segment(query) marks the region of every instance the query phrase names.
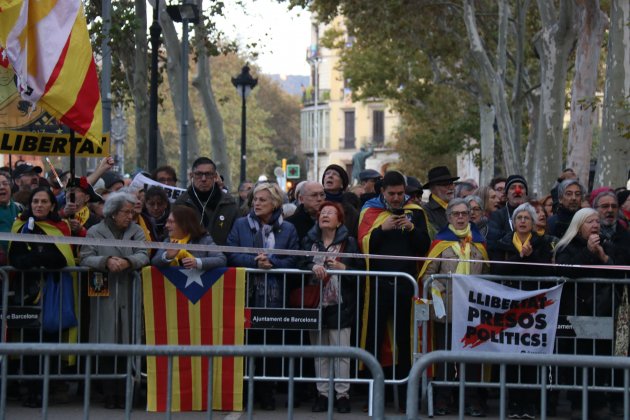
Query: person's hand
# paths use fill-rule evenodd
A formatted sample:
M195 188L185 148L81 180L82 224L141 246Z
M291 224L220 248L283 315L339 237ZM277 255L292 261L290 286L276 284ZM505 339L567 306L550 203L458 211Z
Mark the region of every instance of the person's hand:
M522 249L520 253L520 256L521 258L530 256L532 254L533 250L533 249L529 241L527 241L524 245L523 243Z
M165 257L170 260L174 259L177 255L179 251L179 249L167 249L165 252Z
M397 225L398 228L403 230L407 230L409 231L413 229L413 223L404 215L400 215L399 218Z
M197 263L196 258L192 258L188 257L181 260L181 262L182 266L187 269L196 269L197 267Z
M335 259L332 259L327 261L326 266L328 269L335 270L345 270L346 268L345 264L344 264L339 261Z
M262 254L258 254L255 258L256 263L257 261L258 268L265 269L271 269L273 266L271 262L269 260L267 255L263 253L260 253Z
M325 267L321 265L314 265L312 269L312 270L314 274L317 279L322 280L326 277L327 273Z
M397 229L398 227L399 220L400 216L395 215L391 215L385 220L381 226L382 231L387 231Z
M118 257L112 256L114 257L109 257L106 263L107 268L111 272L120 272L130 267L129 263L126 259Z
M74 202L67 201L65 206L64 209L64 213L66 216L70 216L76 214L76 213L79 209L78 205Z
M97 170L103 173L113 168L113 167L115 163L114 158L110 156L109 156L102 159L97 168Z
M70 227L72 233L76 233L79 232L82 226L79 220L72 218L68 219L68 220Z
M587 247L590 252L594 254L604 263L608 262L609 257L605 252L600 242L601 240L599 235L595 234L591 234L588 239L587 243Z

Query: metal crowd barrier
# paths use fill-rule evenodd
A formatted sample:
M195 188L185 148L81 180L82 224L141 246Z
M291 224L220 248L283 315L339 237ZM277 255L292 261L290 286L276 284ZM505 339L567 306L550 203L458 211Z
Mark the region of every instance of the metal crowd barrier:
M459 387L458 418L464 419L464 390L467 385L466 378L466 364L490 363L500 366L500 380L497 385L500 391L499 400L499 419L506 419L506 388L510 387L506 380L506 366L515 364L514 354L487 352L456 352L440 350L424 355L415 363L411 370L407 396L407 407L406 418L410 420L416 420L418 416L418 399L420 395L420 379L431 365L441 362L459 364L459 380L455 383ZM547 402L548 385L545 380L548 366L557 367L580 368L582 377L587 379L589 369L603 368L623 370L623 403L624 419L628 420L630 416L630 359L623 357L572 355L551 355L519 354L517 364L521 365L541 367L543 381L536 387L541 391L540 402L540 419L546 420L547 414L545 409ZM580 387L582 404L581 411L583 420L588 420L588 394L589 388L585 379Z
M388 282L393 287L394 295L405 281L407 288L414 290L409 296L410 303L414 296L418 296L418 286L416 280L407 273L397 272L361 271L353 270L327 270L329 275L338 275L340 280L340 288L346 287L346 282L351 282L351 288L356 291L353 304L355 308L351 330L350 345L354 347L360 347L361 322L364 306L365 279L369 275L371 282ZM303 306L291 306L289 300L290 291L295 288L304 288L314 275L311 271L290 269L286 270L275 269L271 270L254 269L246 268L248 289L250 292L253 276L262 276L264 280L275 276L281 280L281 293L283 297L282 304L278 308L262 307L268 309L294 310L310 309ZM262 328L262 343L255 344L293 344L297 345L320 344L322 339L322 332L320 328L310 330L310 338L299 329L292 330L288 329L276 330ZM373 309L375 318L373 340L377 340L376 328L378 318L393 316L391 333L395 337L400 325L398 321L400 316L406 316L411 317L411 313L400 314L395 301L393 313L379 314L377 308ZM273 372L268 369L266 361L263 361L263 371L254 376L258 381L287 380L286 363L281 364L280 371ZM296 380L307 382L316 382L328 379L305 374L309 368L306 364L314 363L301 358L298 361ZM401 384L406 382L409 377L399 378L395 365L387 372L385 382L389 384ZM351 378L344 378L342 382L366 382L360 376L360 364L356 360L351 369ZM414 328L411 339L413 355L417 352L417 329ZM261 333L248 330L246 336L247 342L251 342L254 335ZM245 307L253 307L252 296L248 292ZM375 288L375 301L379 300L379 289ZM337 314L338 322L341 309L339 304ZM246 373L246 379L252 375L249 369ZM394 343L393 354L399 352ZM279 343L273 342L277 338L281 339ZM337 332L341 334L341 329L337 327ZM376 355L379 360L379 348Z
M104 297L89 297L87 292L89 276L94 272L86 267L71 267L60 269L43 269L19 270L9 266L0 267L0 278L3 282L2 307L2 340L7 342L40 344L57 343L100 343L100 328L113 328L113 334L119 342L123 342L122 335L127 334L126 340L133 344L140 343L142 330L141 321L141 282L137 272L132 272L133 279L127 291L122 290L123 285L119 282L110 291L110 300L113 296L115 307L119 302L119 296L127 296L129 323L125 322L113 314L107 319L100 319L102 301ZM47 275L52 275L58 281L64 273L72 275L76 289L75 294L75 315L78 323L71 336L68 329L59 328L56 332L44 331L42 320L43 290ZM3 368L7 367L7 377L11 379L30 380L41 380L44 370L44 359L31 357L21 354L15 354L3 364ZM49 375L61 380L82 379L85 368L83 360L70 354L67 358L57 357L49 360L50 366ZM106 367L99 356L93 359L93 378L108 379L125 378L125 362L117 356L113 360L109 360ZM140 375L140 369L134 368L140 365L140 358L132 360L135 374ZM63 294L64 283L59 281L60 293ZM63 312L63 299L58 311ZM90 322L91 313L97 316Z
M372 390L373 415L375 419L384 419L384 375L381 366L372 355L361 349L344 347L319 346L157 346L94 344L11 343L2 343L0 347L0 352L3 362L9 357L27 355L38 356L44 359L44 369L42 373L43 384L42 419L48 418L48 394L51 377L51 358L55 356L78 355L85 360L84 370L82 376L84 380L83 397L83 419L89 419L90 406L91 380L96 376L92 373L93 359L104 356L115 357L121 355L128 356L125 376L126 380L125 419L131 418L133 395L133 378L132 357L168 356L167 410L165 414L166 419L171 418L173 356L199 356L208 358L208 379L213 377L213 357L230 356L239 356L248 357L248 366L253 370L255 358L260 357L280 356L289 357L289 373L288 378L289 390L288 413L287 418L293 419L294 378L294 358L303 357L349 358L361 360L370 372L373 383ZM6 363L2 363L2 375L0 379L0 420L4 420L7 414L6 395L8 374ZM250 377L248 381L247 417L252 420L254 398L253 394L254 378ZM212 379L208 383L208 418L212 418ZM332 420L332 407L329 405L328 418ZM327 380L332 384L333 380L331 375Z
M614 319L621 294L621 287L630 284L629 279L572 279L561 277L541 277L478 275L474 276L504 284L514 288L531 290L548 288L560 283L565 283L562 294L554 352L557 356L572 355L614 356ZM611 364L605 365L608 369L592 369L588 376L583 376L578 369L567 364L558 365L546 372L537 372L535 381L523 381L521 369L516 374L516 381L507 381L506 386L512 389L538 389L543 383L548 389L575 391L583 390L585 383L589 391L607 391L620 392L625 389L620 385L623 380L621 372L615 370ZM427 299L430 295L431 286L434 281L441 281L446 289L443 293L444 306L447 310L446 319L430 321L429 311L425 311L422 321L422 360L436 352L450 349L450 328L439 328L442 334L439 338L434 335L434 341L445 346L429 350L429 323L447 325L451 323L448 298L451 294L452 275L433 275L423 284L423 298ZM449 376L453 374L447 363L434 364L433 378L429 378L426 369L422 372L423 398L427 401L428 415L433 416L433 395L434 387L457 387L462 383ZM465 386L476 388L497 388L501 384L494 371L492 377L478 381L467 381ZM589 301L584 301L585 294L593 298ZM575 333L567 332L572 328ZM485 362L493 361L487 358Z

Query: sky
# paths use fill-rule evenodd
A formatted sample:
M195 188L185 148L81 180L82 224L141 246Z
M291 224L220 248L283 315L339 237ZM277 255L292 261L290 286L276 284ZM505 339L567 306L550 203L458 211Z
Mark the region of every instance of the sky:
M254 42L258 43L256 51L260 53L255 63L267 74L296 75L309 75L309 66L305 59L307 49L310 44L310 13L298 8L288 11L286 3L278 4L277 0L241 0L245 5L246 13L232 1L226 2L226 19L218 22L219 26L229 38L238 40L242 46Z

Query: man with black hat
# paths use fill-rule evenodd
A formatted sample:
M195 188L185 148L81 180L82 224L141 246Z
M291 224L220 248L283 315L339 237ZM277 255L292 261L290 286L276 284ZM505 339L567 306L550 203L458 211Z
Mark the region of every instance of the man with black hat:
M449 169L445 166L439 166L430 169L428 173L428 180L425 185L431 192L428 203L423 206L434 232L438 232L444 227L448 225L448 221L446 215L446 209L449 201L454 198L455 186L454 182L460 178L451 175Z
M327 201L337 202L342 204L345 215L345 220L344 224L347 228L351 236L356 237L357 233L359 214L356 208L344 198L344 194L349 184L349 178L347 172L341 166L334 164L330 164L324 171L322 178L322 183Z
M527 182L523 176L519 175L510 175L507 179L505 186L507 201L504 207L491 213L488 226L487 243L487 248L489 252L491 260L500 259L504 259L494 254L497 242L507 234L514 231L512 220L513 211L520 205L526 202L528 197L528 187Z
M407 176L407 184L405 189L405 193L409 196L410 201L421 206L422 204L423 186L416 177L411 176Z
M38 166L34 166L25 162L24 164L17 165L13 172L12 176L15 184L18 190L27 191L31 191L39 186L39 176L42 172L42 168Z
M373 169L368 169L360 172L359 177L360 184L363 189L364 193L360 195L361 207L369 200L376 197L380 194L380 181L382 177L380 173Z

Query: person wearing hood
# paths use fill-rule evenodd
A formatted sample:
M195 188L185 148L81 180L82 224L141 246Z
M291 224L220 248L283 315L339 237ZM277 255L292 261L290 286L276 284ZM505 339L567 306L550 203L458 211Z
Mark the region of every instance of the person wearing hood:
M153 186L148 189L144 196L144 203L140 217L143 219L147 230L144 235L151 241L163 241L168 235L166 227L167 219L170 212L170 203L166 193L161 187Z
M237 219L227 239L227 246L258 248L266 250L257 254L241 252L228 254L228 266L257 268L267 270L275 268L282 269L297 268L297 256L273 254L273 249L299 250L299 242L295 227L290 223L283 220L282 213L283 198L281 188L276 184L262 182L256 186L253 192L252 209L248 215ZM284 303L286 285L282 275L253 274L248 277L247 305L251 307L282 308ZM282 330L251 330L247 336L247 344L282 344ZM274 395L275 385L264 382L256 384L256 398L264 410L275 410L276 404ZM267 358L266 363L256 363L256 375L274 376L280 373L280 359Z
M198 212L202 224L218 245L224 245L235 221L240 213L236 202L232 196L223 192L216 184L216 165L212 160L206 157L200 157L193 162L190 178L191 183L187 190L177 198L175 205L185 205L194 209Z
M332 164L324 170L322 178L322 183L326 197L326 201L338 202L342 204L345 215L345 225L348 229L351 236L356 238L359 218L359 213L343 194L347 190L349 183L349 178L347 173L340 165Z
M585 188L581 185L577 179L567 179L558 184L558 205L556 213L548 219L548 232L553 235L559 238L563 237L573 217L577 211L581 209L582 200L585 195Z
M367 202L362 209L359 226L359 243L363 254L370 254L417 257L426 255L430 244L430 239L427 228L428 222L426 214L420 206L412 202L405 193L406 182L404 175L396 171L388 171L383 177L381 195ZM387 278L377 281L367 276L365 286L364 307L362 313L362 327L360 345L378 358L386 331L388 316L396 311L396 327L395 348L398 352L398 365L396 369L396 379L407 378L411 366L410 339L410 314L414 290L412 284L405 278L400 278L395 282ZM394 272L405 272L415 279L418 273L418 265L416 261L400 259L391 260L367 258L367 270ZM400 409L404 409L405 402L401 401ZM406 394L406 389L402 389L402 395Z
M320 208L317 221L302 242L302 250L330 253L331 256L315 256L306 258L304 268L313 271L315 284L322 282L322 292L320 302L322 309L322 331L310 331L310 344L324 345L351 346L351 329L355 322L356 305L358 285L356 277L346 277L328 274L327 270L360 270L364 268L363 260L334 257L340 253L359 253L359 248L356 239L350 236L344 224L344 213L341 204L332 202L324 202ZM329 358L315 358L315 372L317 377L327 378L332 367L337 378L350 378L350 360L346 358L339 359L334 365L329 364ZM336 382L334 386L336 393L336 404L338 413L349 413L351 409L349 397L350 383ZM328 402L329 382L316 383L318 395L312 408L313 412L327 412Z
M500 259L502 257L494 255L497 246L497 242L508 234L514 232L512 218L514 210L519 206L527 201L528 191L528 187L527 182L523 176L519 175L510 175L507 179L505 186L507 201L505 206L491 213L489 220L487 239L487 247L491 260Z

